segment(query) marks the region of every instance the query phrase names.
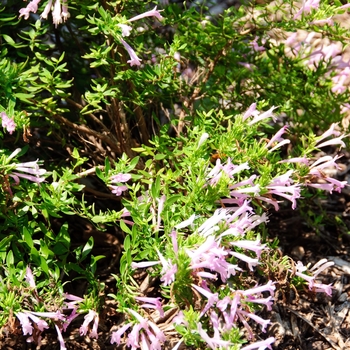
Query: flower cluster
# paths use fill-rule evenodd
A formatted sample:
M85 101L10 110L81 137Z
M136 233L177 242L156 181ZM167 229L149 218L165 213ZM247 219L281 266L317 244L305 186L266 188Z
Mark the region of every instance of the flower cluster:
M130 174L126 174L120 173L119 174L112 176L110 180L115 183L125 183L131 179L131 175ZM121 196L122 193L128 189L126 185L111 185L110 188L111 186L112 193L116 195L117 196Z
M59 309L54 312L38 312L26 310L23 310L16 312L16 316L21 325L23 335L29 335L26 342L35 342L40 348L41 340L41 334L44 330L49 328L49 323L44 319L49 319L54 324L57 334L61 350L67 350L62 334L62 331L66 331L69 324L80 314L77 312L79 304L85 299L69 294L65 293L64 296L65 301L64 302L61 309ZM94 321L92 330L89 335L92 339L98 337L97 333L99 317L95 311L89 310L88 314L85 317L84 322L80 328L81 335L86 335L89 330L89 323ZM40 303L35 280L32 271L29 266L26 269L26 274L25 278L30 287L33 291L33 295L38 298L38 304Z
M302 278L307 282L308 286L311 291L319 292L323 292L330 296L332 295L332 289L331 285L326 285L321 283L317 283L316 280L317 276L323 271L329 267L334 265L334 262L328 262L327 259L322 259L311 268L309 270L308 267L303 265L303 263L299 261L296 265L295 275ZM307 270L312 275L305 274ZM294 272L291 269L290 272Z
M134 51L129 44L122 39L121 38L121 42L127 51L131 59L126 62L130 64L130 66L135 66L133 65L140 66L141 64L141 60ZM147 17L155 17L159 20L162 20L163 18L161 15L159 10L157 10L157 6L152 10L148 11L134 17L128 20L128 22L132 22ZM131 31L132 27L126 24L119 24L119 26L122 30L122 36L125 37L129 36Z
M68 19L70 15L68 9L67 2L64 0L62 2L62 4L60 0L54 0L54 5L52 0L48 0L44 10L41 15L41 18L47 19L49 11L52 11L53 22L56 26L64 21L64 22ZM25 19L28 19L31 12L36 14L40 0L31 0L26 7L19 10L20 14L19 17L24 16Z

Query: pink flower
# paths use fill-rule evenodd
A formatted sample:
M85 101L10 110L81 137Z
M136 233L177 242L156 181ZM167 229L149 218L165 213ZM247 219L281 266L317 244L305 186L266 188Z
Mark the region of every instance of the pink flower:
M125 37L129 36L132 29L132 27L125 24L118 24L118 25L122 30L122 36Z
M250 126L265 119L272 117L274 121L275 119L275 117L273 113L272 113L274 109L278 108L273 106L267 111L260 114L259 112L254 115L254 118L247 124Z
M26 269L26 274L25 278L27 283L29 284L31 288L36 289L36 285L32 271L28 265Z
M140 66L141 64L141 60L136 54L134 50L122 39L121 38L121 42L124 46L128 53L131 59L126 62L130 64L130 66L137 65L135 66Z
M89 327L88 327L91 322L94 321L92 330L91 331L89 335L92 338L98 338L98 334L97 334L99 318L98 314L93 310L89 310L88 314L84 316L84 321L81 327L80 328L80 334L82 335L86 335L88 331Z
M220 338L221 337L217 334L212 338L210 338L208 334L203 329L201 323L197 323L197 330L202 339L204 340L211 349L224 348L228 348L231 343Z
M303 4L300 10L295 14L294 19L297 19L302 14L308 15L311 11L311 9L318 9L320 0L304 0Z
M27 335L27 334L31 335L33 331L33 328L30 321L27 313L23 312L17 312L16 315L20 322L22 327L23 335Z
M170 284L175 281L175 275L177 271L177 266L176 264L172 264L170 259L165 259L165 257L156 249L158 255L160 259L160 261L163 267L161 273L162 276L160 280L162 281L165 286Z
M129 181L131 179L131 175L129 174L119 173L119 174L111 176L110 180L113 182L119 182L123 183Z
M118 186L111 185L110 188L111 186L111 192L117 196L121 196L123 193L125 191L129 188L128 187L124 185Z
M13 119L9 118L5 112L1 112L0 115L1 120L2 118L2 127L6 129L9 134L11 134L15 131L16 125Z
M36 13L37 9L38 9L38 5L40 1L41 0L32 0L26 7L19 10L20 14L20 16L18 17L25 16L23 17L27 20L29 18L30 12Z
M127 330L132 326L132 323L127 323L126 325L122 326L119 330L112 333L111 341L111 344L117 343L119 346L121 342L121 337L126 331Z
M136 16L130 19L129 18L129 22L135 21L146 17L150 17L154 16L155 17L159 19L157 20L161 20L164 18L161 15L159 10L157 10L157 6L154 6L156 7L152 10L145 12L142 14Z
M57 337L60 344L60 350L67 350L60 328L55 324L55 326L57 333Z
M203 316L215 303L219 301L218 293L213 293L209 290L205 289L194 284L191 284L191 286L203 295L208 299L208 301L206 305L202 311L201 310L200 316Z
M242 348L240 349L243 350L252 350L256 349L260 350L264 350L267 348L272 349L271 346L271 344L275 342L275 338L273 337L271 337L265 340L256 342Z
M146 303L141 305L142 308L151 308L156 309L159 313L160 317L163 317L164 315L164 311L161 304L161 298L141 297L136 297L135 299L139 301Z

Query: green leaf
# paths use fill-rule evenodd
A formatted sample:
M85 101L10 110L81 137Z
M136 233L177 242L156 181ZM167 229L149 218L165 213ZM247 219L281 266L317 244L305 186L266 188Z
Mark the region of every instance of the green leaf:
M27 244L30 247L28 248L33 248L34 245L33 244L32 236L31 235L26 227L23 227L22 231L23 235L23 239Z
M91 236L88 241L85 245L82 251L82 255L80 261L82 261L90 254L94 244L94 240L92 236Z

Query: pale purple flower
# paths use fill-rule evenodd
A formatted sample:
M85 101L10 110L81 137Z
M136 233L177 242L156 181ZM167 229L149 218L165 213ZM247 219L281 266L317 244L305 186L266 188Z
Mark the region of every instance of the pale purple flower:
M125 37L129 36L130 34L131 29L132 31L132 27L128 25L124 24L118 24L118 25L122 30L122 36Z
M28 316L36 325L41 332L49 328L48 323L45 321L41 319L35 315L34 316L34 312L26 312L26 313Z
M132 323L127 323L126 325L122 326L119 330L112 333L111 341L111 344L117 343L119 346L121 342L121 337L132 325Z
M134 316L139 323L134 325L132 330L128 336L127 346L131 346L133 350L140 347L140 340L144 345L146 340L149 345L148 349L157 350L161 350L161 346L165 341L166 339L163 332L154 323L149 320L144 318L140 314L135 311L131 309L126 309L130 314ZM117 340L116 337L112 340ZM144 334L145 338L141 335Z
M247 290L241 291L241 294L245 296L248 296L265 292L269 292L272 297L274 294L275 288L276 290L275 284L273 281L269 280L267 284L251 288Z
M341 137L334 138L330 140L324 142L315 146L318 148L320 148L331 145L340 145L340 146L345 148L346 146L344 142L341 140L346 136L344 135L339 136Z
M164 208L164 205L166 200L166 196L164 195L163 195L158 199L158 204L157 221L157 225L155 229L155 230L159 230L161 222L161 214Z
M9 174L15 180L18 185L19 181L19 178L24 178L33 182L40 183L46 180L45 179L45 178L41 176L46 173L46 169L40 169L38 164L38 160L30 162L19 163L14 166L14 170L18 171L14 171Z
M132 261L131 266L133 269L142 268L150 267L156 265L160 263L160 261L146 261L142 262L133 262Z
M294 19L297 19L301 14L305 14L306 15L310 13L312 9L318 9L319 7L320 0L304 0L302 6L299 11L295 14Z
M170 259L165 259L165 257L156 249L158 255L160 259L160 261L163 267L161 273L162 276L160 280L162 281L165 286L170 284L175 281L175 275L177 271L177 266L176 264L172 264Z
M2 118L2 127L6 129L9 134L11 134L15 131L16 125L13 119L9 118L5 112L1 112L0 115L1 120Z
M254 241L244 240L240 240L238 241L230 242L231 245L242 248L254 251L256 254L258 258L260 258L261 252L265 249L266 245L267 244L260 244L262 243L258 240Z
M113 182L119 182L123 183L129 181L131 179L131 175L129 174L119 173L119 174L111 176L110 180Z
M131 59L126 62L130 64L130 66L137 65L135 66L140 66L141 64L141 60L136 54L134 50L122 39L121 38L121 42L124 46L128 53Z
M47 19L48 15L48 14L50 11L52 7L52 1L54 0L49 0L47 3L43 12L41 15L41 18L46 19Z
M66 317L60 310L58 310L54 312L36 312L32 311L31 313L37 316L50 318L56 320L65 321Z
M303 265L300 261L296 264L296 270L295 275L296 275L302 278L309 283L308 284L310 290L314 290L316 292L324 292L328 295L331 296L332 292L332 286L330 285L326 285L318 283L315 282L316 277L323 271L334 264L334 262L328 262L327 259L322 259L317 263L313 266L313 267L309 269L309 272L313 274L311 276L304 273L307 269L307 267Z
M240 349L243 350L252 350L256 349L260 350L264 350L267 348L271 349L272 350L271 344L275 342L275 338L273 337L269 337L268 339L261 341L255 342L249 345L242 348Z
M255 314L246 312L247 311L241 310L240 309L240 314L250 318L250 319L254 320L254 321L262 326L262 332L264 333L266 332L266 328L271 322L270 320L266 320Z
M263 46L259 46L258 42L257 44L258 37L255 37L255 39L249 43L249 44L255 52L259 52L266 51L266 48Z
M117 196L121 196L125 190L126 191L128 188L128 187L124 185L118 186L111 185L110 188L111 188L111 192Z
M287 125L285 125L278 131L276 133L271 139L266 146L267 148L271 147L274 143L275 142L279 142L283 140L283 138L281 137L287 130L289 126Z
M97 334L99 318L98 314L93 310L89 310L88 314L84 316L84 321L81 327L80 328L80 335L86 335L89 329L89 325L93 320L93 327L89 335L92 338L98 338L98 334Z
M57 333L58 340L60 344L60 350L67 350L60 328L55 324L55 326Z
M250 270L251 271L253 271L253 267L257 266L259 263L259 259L255 258L248 257L247 255L235 252L230 252L230 255L234 256L239 259L247 263Z
M160 317L163 317L164 315L164 311L161 304L161 299L160 297L156 298L148 297L136 297L135 299L144 303L145 304L139 305L143 308L151 308L156 309L159 313Z
M193 224L194 220L198 217L194 214L192 214L189 219L185 220L179 224L174 226L176 227L175 228L179 230L180 229L187 227Z
M218 293L213 293L208 290L205 289L194 284L191 284L191 286L203 295L208 299L208 301L206 305L202 311L201 310L200 316L203 316L209 309L210 308L215 305L215 303L219 300Z
M160 13L161 10L157 10L157 6L155 6L154 9L151 10L143 13L132 18L128 20L130 22L138 20L146 17L150 17L154 16L155 17L159 20L162 20L163 18Z
M247 111L244 113L242 118L243 120L244 121L251 116L256 116L260 113L256 110L256 103L252 103L254 104L251 104Z
M305 157L293 157L295 158L291 158L280 161L277 163L299 163L307 165L305 166L309 165L309 160Z
M174 251L177 256L178 253L178 247L177 236L177 232L174 230L172 230L171 235L170 233L171 238Z
M215 210L214 214L201 225L198 229L198 231L200 235L205 237L210 235L213 231L217 230L218 228L216 225L220 222L229 218L228 211L222 208L220 209Z
M20 15L19 17L24 16L24 18L27 20L29 18L30 12L36 13L37 9L38 9L38 5L40 2L40 0L32 0L32 1L28 3L28 5L24 8L19 9Z
M274 121L275 119L275 117L273 113L272 113L274 109L278 108L274 106L267 111L260 114L261 113L257 113L254 117L248 124L250 126L265 119L272 117Z
M210 338L208 334L203 330L201 323L197 323L197 330L202 339L204 340L211 349L224 348L228 348L231 343L222 339L221 339L219 335L217 335L212 338Z
M27 283L29 284L31 288L36 289L36 285L32 271L30 267L28 265L26 269L26 274L25 278Z
M29 317L27 313L23 312L17 312L16 315L20 322L22 327L23 335L27 335L27 334L31 335L33 331L33 327L29 319Z

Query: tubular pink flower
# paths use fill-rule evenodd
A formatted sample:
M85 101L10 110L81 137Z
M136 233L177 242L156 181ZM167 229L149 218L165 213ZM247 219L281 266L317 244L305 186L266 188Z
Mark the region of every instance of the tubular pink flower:
M67 350L61 331L57 325L55 323L55 327L57 332L58 340L60 344L60 350Z
M242 348L240 349L243 350L255 350L253 349L263 350L267 348L271 349L272 350L271 344L275 342L275 338L273 337L271 337L267 339L262 341L255 342L249 345Z
M252 103L254 104L251 104L247 111L244 113L242 118L243 120L244 121L251 116L256 116L260 113L256 110L256 103Z
M128 187L124 185L118 186L111 185L110 188L111 188L111 192L117 196L121 196L122 195L124 191L128 190Z
M17 312L16 315L20 322L22 327L23 335L27 335L27 334L31 335L33 331L33 328L30 321L27 313L21 312Z
M48 15L48 14L50 11L52 7L52 0L49 0L45 7L45 8L42 14L41 13L41 18L46 19L47 19Z
M194 214L190 216L190 218L184 221L177 225L175 225L175 228L179 230L183 228L187 227L193 224L194 220L198 217Z
M305 157L294 157L296 158L291 158L280 161L277 163L301 163L306 165L306 167L309 163L308 159Z
M143 308L151 308L156 309L159 313L160 317L163 317L164 315L164 311L161 304L161 299L160 297L156 298L146 297L135 297L136 300L144 302L146 304L139 305Z
M244 254L239 253L235 252L230 252L230 255L234 256L239 259L247 263L250 270L251 271L253 271L253 267L257 266L259 264L259 260L257 258L253 258L249 257Z
M39 5L40 0L32 0L27 6L26 8L19 9L20 15L19 17L24 16L25 19L27 20L29 18L30 12L36 13L36 12L38 8L38 3Z
M131 59L126 62L130 64L130 66L137 65L135 66L140 66L141 64L141 60L136 54L134 50L122 39L121 38L121 42L124 46L128 53Z
M166 260L164 256L156 249L158 255L160 259L161 263L163 267L161 273L162 276L160 280L162 281L165 286L170 284L175 281L175 275L177 271L177 266L176 264L172 264L170 259Z
M122 326L119 330L112 333L112 335L110 343L112 344L117 343L119 346L121 342L121 337L132 325L132 323L127 323L126 325Z
M219 337L215 337L211 338L209 336L203 329L201 323L197 323L197 330L199 334L202 338L207 344L211 349L224 348L228 348L231 343L228 341L223 340Z
M143 262L132 262L131 266L133 269L142 268L150 267L156 265L160 263L160 261L145 261Z
M36 285L32 271L28 265L26 269L26 274L25 278L27 283L29 284L31 288L36 289Z
M125 24L118 24L118 25L122 30L122 36L125 37L129 36L130 34L131 29L132 31L132 27Z
M89 310L88 314L84 316L84 321L81 327L80 328L80 335L86 335L88 331L89 327L88 327L91 322L94 321L92 331L91 331L89 336L92 338L98 338L97 330L98 328L99 317L97 313L93 310Z
M238 241L230 242L231 245L246 249L251 250L255 252L258 258L260 258L261 252L265 249L266 245L267 244L263 244L263 246L259 240L254 241L244 240L240 240Z
M138 15L128 20L130 22L138 20L146 17L150 17L154 16L155 17L159 20L162 20L163 18L160 13L160 10L157 10L157 6L155 6L154 9L143 13L143 14Z
M274 121L275 119L274 114L272 113L274 109L278 108L274 106L267 111L260 114L256 114L254 117L248 124L250 126L265 119L272 117Z
M33 312L26 312L26 313L31 320L35 323L40 331L44 331L44 330L49 328L48 323L40 318L33 314Z
M288 139L284 139L286 140L283 140L277 144L268 151L268 153L270 153L283 146L290 143L290 140Z
M131 175L129 174L119 173L119 174L111 176L110 180L113 182L119 182L123 183L129 181L131 179Z
M0 115L1 120L2 118L2 127L6 129L9 134L11 134L15 131L16 127L16 125L13 119L9 118L5 112L1 112Z
M275 142L279 142L283 140L283 138L281 136L285 133L289 126L287 125L285 125L273 136L266 146L267 148L271 147L274 143Z
M270 280L269 280L267 284L265 285L254 287L250 289L242 291L241 292L242 295L247 296L253 295L255 294L259 294L263 292L269 292L272 297L276 288L274 284L276 284Z
M206 305L202 311L201 310L200 316L202 316L219 300L218 293L213 293L205 289L194 284L191 284L191 286L203 295L208 299L208 301Z
M302 14L308 15L311 11L311 9L318 9L320 0L304 0L301 9L295 14L294 19L297 19Z

